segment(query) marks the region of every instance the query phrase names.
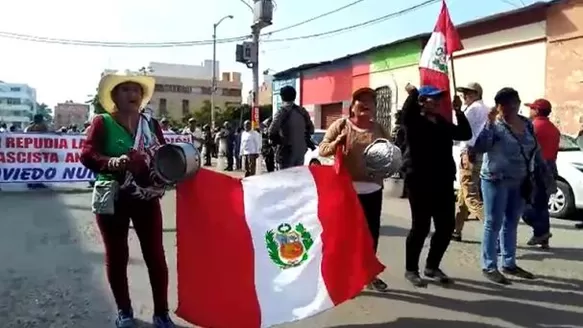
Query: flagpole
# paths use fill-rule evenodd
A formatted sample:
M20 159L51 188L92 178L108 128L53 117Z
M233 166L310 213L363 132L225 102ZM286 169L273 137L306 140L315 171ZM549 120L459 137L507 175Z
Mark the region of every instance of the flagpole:
M454 93L457 88L456 83L455 69L454 62L453 53L451 57L450 58L451 74L453 85L453 87Z

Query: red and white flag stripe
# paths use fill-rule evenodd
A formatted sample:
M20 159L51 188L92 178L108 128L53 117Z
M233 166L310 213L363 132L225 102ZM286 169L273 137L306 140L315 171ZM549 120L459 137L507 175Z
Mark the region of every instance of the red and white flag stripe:
M361 207L349 177L330 166L315 167L299 167L239 180L208 170L202 170L192 179L180 185L177 195L178 283L179 306L176 314L188 321L203 327L224 328L238 327L243 328L267 327L308 317L329 309L359 294L365 285L384 269L374 254L372 242Z

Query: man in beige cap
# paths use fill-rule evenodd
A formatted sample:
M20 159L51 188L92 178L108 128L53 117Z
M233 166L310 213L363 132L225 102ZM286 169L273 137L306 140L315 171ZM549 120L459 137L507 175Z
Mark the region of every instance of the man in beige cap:
M472 131L472 139L466 142L461 142L460 179L460 188L458 192L457 210L455 229L452 238L455 241L462 241L462 232L464 224L470 215L480 220L483 218L483 205L480 193L480 171L482 162L482 158L481 154L477 154L473 149L474 144L483 127L487 120L490 109L486 106L482 100L483 90L479 83L472 82L465 86L456 88L457 92L461 93L464 101L465 108L463 111L470 124Z

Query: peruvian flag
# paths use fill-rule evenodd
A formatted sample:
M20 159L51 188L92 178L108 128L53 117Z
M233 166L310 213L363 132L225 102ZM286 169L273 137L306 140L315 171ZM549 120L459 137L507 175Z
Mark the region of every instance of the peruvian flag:
M260 328L303 319L331 308L358 295L366 284L385 269L377 259L361 206L350 179L343 169L330 166L310 166L293 168L262 175L239 179L202 168L194 177L180 184L177 193L177 236L178 302L177 315L195 325L216 328Z
M422 53L419 66L421 85L430 85L446 91L444 98L442 110L442 115L451 122L452 119L452 109L449 74L449 60L454 52L464 49L462 43L455 27L451 20L445 0L443 0L441 11L433 32Z

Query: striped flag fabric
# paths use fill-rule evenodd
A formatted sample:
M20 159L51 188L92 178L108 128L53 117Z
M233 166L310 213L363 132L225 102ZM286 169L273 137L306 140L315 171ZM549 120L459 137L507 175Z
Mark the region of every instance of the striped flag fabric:
M462 42L452 21L445 0L443 0L441 11L434 29L422 53L419 65L421 85L431 85L447 92L444 98L441 114L448 120L452 122L452 107L450 90L449 69L449 61L453 53L463 49Z
M337 166L308 166L293 168L262 175L239 179L202 168L193 178L180 184L177 189L177 228L178 316L195 325L214 328L259 328L300 320L331 308L358 295L369 282L385 269L377 259L364 215L349 176Z

